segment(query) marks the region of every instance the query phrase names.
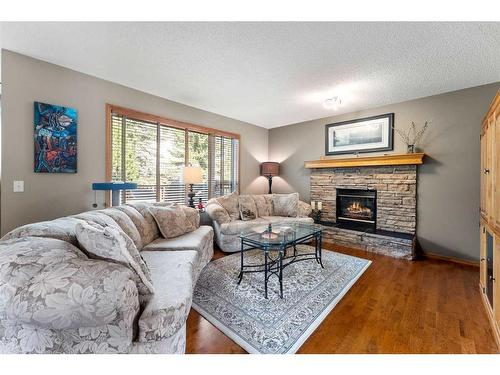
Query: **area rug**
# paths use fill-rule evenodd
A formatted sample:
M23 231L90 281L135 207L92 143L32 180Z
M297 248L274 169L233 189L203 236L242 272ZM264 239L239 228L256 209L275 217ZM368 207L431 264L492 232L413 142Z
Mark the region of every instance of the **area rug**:
M240 254L236 253L211 262L202 271L194 291L193 308L214 325L249 353L276 354L295 353L369 266L371 261L331 251L323 250L323 270L315 260L308 260L295 263L285 268L283 272L283 300L279 296L279 283L277 277L271 277L268 284L268 299L264 299L264 273L245 273L241 284L237 284L240 265ZM245 253L245 263L259 264L263 260L261 250L252 250ZM297 246L298 252L314 252L314 248L306 245L301 245Z

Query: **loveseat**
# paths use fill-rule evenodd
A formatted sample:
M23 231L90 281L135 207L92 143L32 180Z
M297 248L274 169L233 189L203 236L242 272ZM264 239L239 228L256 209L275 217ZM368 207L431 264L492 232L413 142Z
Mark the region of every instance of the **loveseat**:
M213 254L213 228L199 225L199 215L196 210L183 207L186 217L194 227L193 231L174 238L162 238L157 224L149 209L151 204L135 203L22 226L6 234L0 241L0 353L185 353L186 321L191 305L193 288L202 269L211 259ZM133 241L143 261L148 266L154 291L147 303L141 302L140 293L132 271L123 265L100 259L92 259L83 249L77 238L76 227L89 224L111 228Z
M215 234L215 240L220 249L225 252L235 252L240 251L240 234L245 231L256 225L265 225L277 223L313 223L313 219L310 216L312 209L310 205L304 202L300 201L298 193L284 194L240 195L234 193L221 197L211 199L207 202L206 210L212 221Z

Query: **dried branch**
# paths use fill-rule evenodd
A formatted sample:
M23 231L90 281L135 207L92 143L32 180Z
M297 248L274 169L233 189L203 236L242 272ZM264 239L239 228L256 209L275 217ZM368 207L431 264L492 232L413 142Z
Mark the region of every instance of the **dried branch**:
M402 140L407 146L410 145L416 145L421 139L426 131L430 122L426 121L423 127L418 131L417 130L416 124L412 121L411 125L407 132L404 131L400 129L396 129L393 125L393 128L398 134Z

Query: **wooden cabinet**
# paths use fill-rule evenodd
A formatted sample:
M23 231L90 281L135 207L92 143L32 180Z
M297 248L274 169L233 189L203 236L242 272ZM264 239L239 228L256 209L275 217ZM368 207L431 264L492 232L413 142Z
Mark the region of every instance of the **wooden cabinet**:
M483 121L480 140L481 153L480 158L480 217L480 288L485 306L494 332L497 343L500 349L500 220L500 90L495 97Z

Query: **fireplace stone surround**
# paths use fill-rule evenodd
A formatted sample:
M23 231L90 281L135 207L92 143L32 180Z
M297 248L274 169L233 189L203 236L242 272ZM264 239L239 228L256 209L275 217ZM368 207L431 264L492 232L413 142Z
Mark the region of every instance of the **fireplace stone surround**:
M417 165L386 165L382 166L371 166L319 168L311 168L310 189L311 200L323 202L322 213L322 221L325 225L324 236L325 241L400 258L411 259L415 257L416 212L417 208ZM351 189L371 191L376 191L376 231L360 231L343 228L337 224L337 189Z

